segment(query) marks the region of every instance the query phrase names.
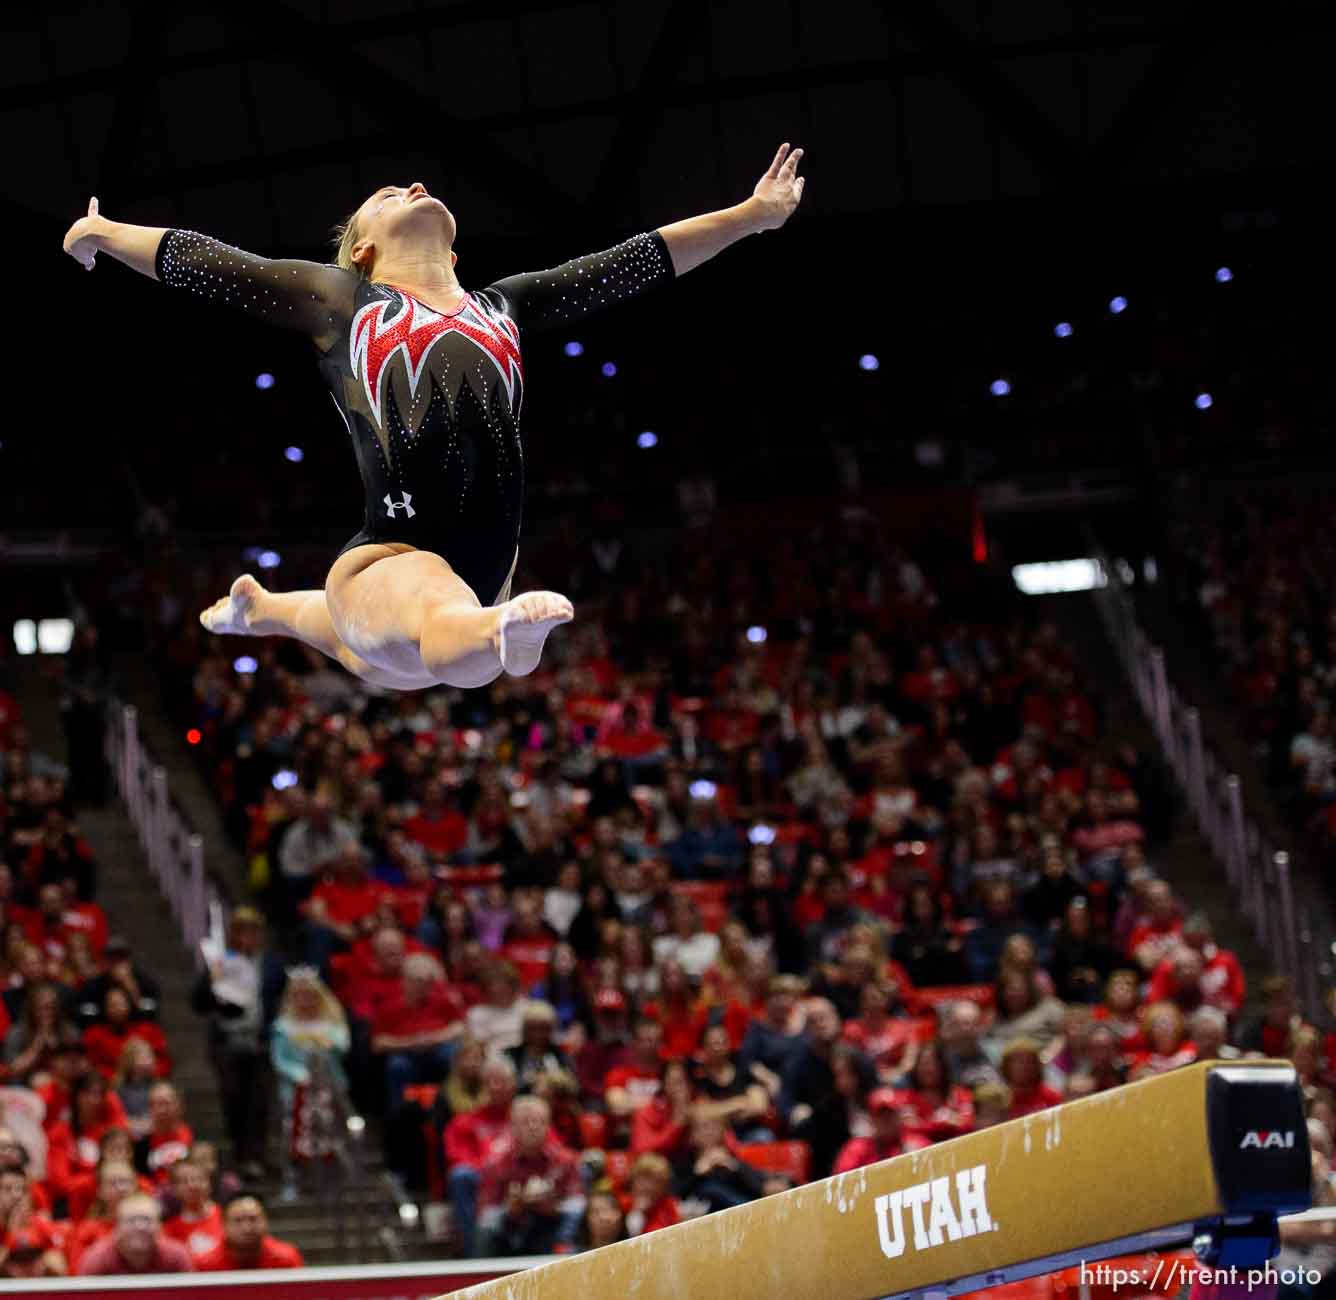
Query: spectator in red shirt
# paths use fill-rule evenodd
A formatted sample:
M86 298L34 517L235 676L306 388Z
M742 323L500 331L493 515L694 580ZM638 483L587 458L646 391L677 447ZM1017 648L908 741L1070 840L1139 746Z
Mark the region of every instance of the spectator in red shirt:
M516 1081L513 1064L504 1057L488 1058L483 1070L484 1104L451 1120L444 1133L444 1149L449 1170L448 1181L454 1224L465 1256L472 1256L481 1171L492 1143L506 1131L510 1122L511 1104L515 1097Z
M1263 1003L1262 1015L1244 1027L1237 1036L1236 1045L1245 1053L1252 1053L1276 1059L1289 1055L1293 1035L1299 1024L1294 987L1288 977L1275 975L1263 980L1260 991Z
M98 1176L104 1165L116 1163L134 1165L136 1154L136 1141L125 1127L113 1127L105 1130L98 1144L99 1154L96 1172L71 1178L66 1199L66 1209L70 1220L77 1221L87 1218L98 1195ZM137 1181L139 1191L152 1196L156 1191L154 1183L140 1174Z
M6 1251L12 1256L15 1250L35 1247L39 1259L48 1255L55 1256L46 1260L46 1272L49 1276L66 1272L65 1256L56 1248L57 1230L50 1218L35 1207L29 1176L23 1168L0 1168L0 1259L6 1258Z
M360 1020L373 1021L378 1007L402 992L403 966L409 951L409 942L400 930L387 926L376 930L368 940L358 943L350 954L332 963L332 987L349 1012Z
M425 954L415 954L404 961L401 993L382 1002L376 1009L373 1021L372 1050L384 1057L389 1110L392 1114L401 1105L404 1087L417 1083L439 1083L447 1075L455 1041L463 1030L461 1006L444 981L439 963Z
M1142 971L1148 974L1178 946L1183 923L1172 889L1164 880L1154 880L1147 886L1146 893L1148 912L1146 918L1134 927L1129 937L1126 952L1135 960Z
M1122 968L1111 973L1105 985L1105 999L1094 1011L1094 1017L1114 1030L1124 1051L1141 1050L1140 981L1136 971Z
M629 1132L629 1119L657 1095L661 1084L662 1051L663 1035L661 1027L656 1021L646 1018L638 1021L633 1032L631 1057L628 1063L612 1067L605 1076L603 1095L610 1122L616 1132Z
M307 960L328 978L330 958L334 952L348 950L357 940L375 930L378 910L382 902L390 896L386 886L368 877L366 850L359 844L351 844L342 849L331 865L329 872L314 889L302 909L306 915L305 944Z
M451 858L466 846L469 829L467 819L456 809L452 795L448 801L445 788L440 782L432 781L426 787L422 804L417 814L403 822L403 829L410 839L424 846L433 858Z
M688 1063L681 1059L669 1059L663 1063L660 1090L650 1102L636 1111L632 1118L630 1148L634 1154L657 1153L676 1163L686 1157L693 1112L694 1089Z
M1180 936L1181 943L1198 953L1203 963L1201 982L1202 995L1206 1004L1216 1007L1230 1017L1236 1016L1246 997L1246 981L1238 958L1232 951L1220 948L1214 943L1211 923L1203 912L1193 912L1186 918ZM1155 995L1153 982L1150 1000L1160 1000Z
M594 1036L577 1050L575 1063L582 1099L586 1104L603 1104L606 1076L613 1068L629 1063L632 1055L628 1040L626 999L618 989L604 988L594 994Z
M223 1241L224 1231L222 1210L211 1197L208 1179L203 1168L192 1159L188 1158L176 1162L170 1169L171 1189L180 1208L176 1214L163 1223L163 1233L186 1247L197 1264L200 1258L218 1247Z
M294 1246L268 1235L267 1216L259 1198L244 1194L230 1201L223 1212L223 1240L216 1248L199 1258L195 1267L201 1272L271 1269L290 1269L304 1267L304 1261L300 1251Z
M1181 944L1156 964L1150 981L1147 997L1148 1002L1170 1002L1186 1015L1205 1003L1203 986L1204 964L1199 951Z
M187 1158L194 1141L193 1132L185 1122L180 1097L175 1086L167 1082L159 1082L152 1088L149 1098L150 1129L142 1144L144 1154L142 1164L159 1188L165 1186L172 1165L178 1161Z
M140 1179L129 1162L107 1161L98 1168L96 1176L97 1193L86 1216L75 1225L66 1242L65 1251L71 1271L77 1271L84 1251L111 1234L114 1230L116 1209L123 1200L141 1191Z
M898 1005L898 996L894 982L871 980L863 986L860 995L858 1018L846 1021L843 1027L843 1038L857 1047L872 1061L882 1082L889 1084L895 1075L912 1068L922 1034L918 1023L904 1012L904 1008Z
M1143 1014L1143 1033L1146 1049L1133 1058L1131 1078L1136 1079L1166 1072L1191 1062L1196 1056L1196 1046L1187 1039L1183 1012L1173 1002L1160 1002L1147 1006Z
M50 808L46 813L41 837L30 848L24 874L31 888L42 888L52 883L60 885L68 878L75 880L78 899L90 901L95 892L96 867L92 851L59 808Z
M626 1216L627 1236L640 1236L681 1222L680 1208L670 1189L672 1172L669 1163L662 1155L646 1153L638 1156L631 1168L629 1179L629 1204Z
M523 890L515 893L512 904L513 919L505 931L499 955L516 969L522 988L530 988L546 979L552 952L558 941L558 936L542 917L543 896L536 891Z
M906 1130L903 1121L904 1099L895 1089L880 1088L873 1091L867 1099L867 1108L874 1130L872 1137L852 1137L838 1152L832 1173L840 1174L931 1145L927 1138Z
M195 1265L187 1249L162 1234L160 1213L156 1200L141 1194L134 1194L121 1201L116 1211L115 1227L111 1234L87 1249L81 1257L78 1269L80 1275L160 1274L194 1272Z
M98 1167L101 1139L109 1129L126 1126L124 1110L102 1075L91 1070L73 1085L70 1102L71 1116L69 1122L55 1125L48 1133L47 1178L52 1194L57 1198L68 1197L75 1179L93 1174Z
M481 1169L478 1230L480 1252L487 1257L541 1254L573 1247L586 1204L577 1157L551 1133L549 1107L540 1097L520 1097L511 1104L509 1130L495 1141Z
M906 1129L933 1142L945 1140L972 1130L974 1121L973 1099L969 1089L955 1084L950 1077L939 1043L933 1039L922 1044L913 1065L898 1084L903 1106Z
M1058 1091L1043 1081L1043 1071L1039 1046L1034 1040L1022 1037L1011 1040L1001 1055L1000 1071L1012 1095L1007 1118L1013 1119L1061 1104L1063 1098Z
M109 1080L115 1076L126 1042L133 1037L143 1039L153 1048L156 1061L156 1073L160 1079L171 1073L171 1062L165 1038L160 1028L152 1022L132 1019L132 1008L129 996L118 984L107 989L103 1005L103 1020L84 1031L84 1042L91 1065Z

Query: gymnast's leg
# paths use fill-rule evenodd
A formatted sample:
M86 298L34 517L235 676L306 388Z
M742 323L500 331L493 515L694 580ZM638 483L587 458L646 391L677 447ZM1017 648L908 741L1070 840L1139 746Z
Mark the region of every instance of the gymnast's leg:
M343 644L377 669L468 689L485 685L502 673L524 676L536 669L547 637L554 627L574 617L570 601L554 592L531 592L487 607L441 556L395 543L361 545L345 553L334 565L325 586L332 625Z
M401 682L374 668L343 644L332 626L324 590L312 590L284 593L268 592L251 574L244 574L233 582L229 594L201 613L200 621L208 630L221 635L284 636L297 639L335 660L355 676L377 685L401 688Z

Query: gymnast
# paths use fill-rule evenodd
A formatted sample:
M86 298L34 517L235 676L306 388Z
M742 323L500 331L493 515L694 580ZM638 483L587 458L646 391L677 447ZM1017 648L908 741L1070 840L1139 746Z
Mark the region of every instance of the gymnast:
M516 275L479 290L464 290L455 274L457 226L451 210L419 182L381 187L337 228L335 264L264 259L195 232L116 223L100 215L96 196L64 237L64 250L90 271L100 251L153 279L306 334L316 349L318 367L352 439L365 491L364 526L335 559L322 590L274 593L246 573L199 618L217 634L294 637L336 660L362 680L390 689L415 690L442 683L466 689L485 685L504 672L520 677L535 670L548 634L575 613L565 596L540 590L511 597L522 519L524 471L519 415L523 396L522 343L529 333L564 325L682 275L750 233L780 228L801 200L806 179L796 173L803 151L785 143L745 202L680 221L546 271Z

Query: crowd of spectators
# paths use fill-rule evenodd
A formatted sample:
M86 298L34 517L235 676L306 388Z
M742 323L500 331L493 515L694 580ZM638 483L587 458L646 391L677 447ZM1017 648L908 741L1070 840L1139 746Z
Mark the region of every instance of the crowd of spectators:
M451 1205L453 1247L462 1254L572 1250L645 1231L1198 1060L1261 1052L1299 1059L1315 1113L1330 1120L1328 1045L1298 1021L1293 990L1280 978L1264 984L1262 1016L1248 1020L1240 964L1156 868L1172 814L1161 775L1146 756L1106 741L1099 700L1061 636L983 585L955 596L903 553L847 564L837 532L833 584L820 584L812 550L769 540L764 557L699 553L656 587L626 591L566 628L537 674L479 691L392 695L364 688L292 642L211 642L186 631L164 648L164 660L193 668L192 715L203 760L246 850L260 917L242 913L255 989L275 951L302 961L342 1007L347 1039L326 1036L319 1051L345 1077L355 1106L383 1117L389 1160L410 1191Z
M1328 863L1336 840L1336 759L1331 712L1336 696L1336 600L1330 580L1336 537L1323 505L1302 490L1277 488L1268 493L1251 493L1247 503L1199 511L1180 525L1175 537L1181 591L1215 649L1238 704L1242 726L1263 757L1276 792Z
M97 900L97 857L80 832L63 767L32 747L17 701L0 688L0 1278L296 1266L302 1261L295 1249L268 1238L264 1209L219 1162L210 1143L196 1141L172 1076L173 1056L157 1021L161 986L115 933Z

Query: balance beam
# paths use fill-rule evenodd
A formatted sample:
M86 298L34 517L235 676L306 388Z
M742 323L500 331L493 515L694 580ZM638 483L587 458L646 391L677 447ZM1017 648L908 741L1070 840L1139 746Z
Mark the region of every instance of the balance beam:
M1310 1205L1310 1157L1301 1093L1289 1062L1260 1061L1189 1066L758 1201L471 1288L457 1295L477 1300L858 1300L897 1296L935 1300L1088 1261L1192 1241L1218 1267L1257 1267L1274 1253L1275 1217Z

